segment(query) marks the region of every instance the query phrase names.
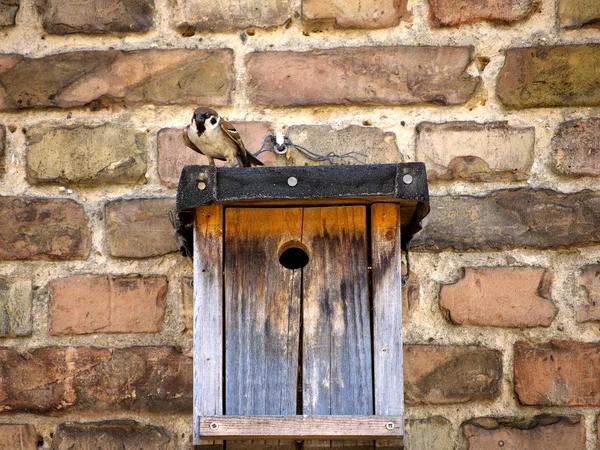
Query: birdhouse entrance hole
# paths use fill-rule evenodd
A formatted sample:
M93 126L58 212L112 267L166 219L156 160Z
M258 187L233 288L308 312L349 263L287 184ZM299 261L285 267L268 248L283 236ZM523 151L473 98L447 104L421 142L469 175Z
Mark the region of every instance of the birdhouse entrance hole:
M288 269L294 270L303 268L308 264L309 260L308 249L302 243L295 241L290 241L282 246L280 250L279 261L281 265Z

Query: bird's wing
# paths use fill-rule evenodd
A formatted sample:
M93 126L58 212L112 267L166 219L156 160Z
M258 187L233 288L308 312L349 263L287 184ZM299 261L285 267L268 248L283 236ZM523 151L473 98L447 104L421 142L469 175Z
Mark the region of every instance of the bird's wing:
M221 118L220 125L222 129L238 146L242 151L248 152L238 132L232 124L222 119Z
M188 124L188 126L184 128L182 133L184 142L185 142L186 146L187 146L193 150L201 154L203 154L203 152L190 140L188 135L187 133L189 126Z

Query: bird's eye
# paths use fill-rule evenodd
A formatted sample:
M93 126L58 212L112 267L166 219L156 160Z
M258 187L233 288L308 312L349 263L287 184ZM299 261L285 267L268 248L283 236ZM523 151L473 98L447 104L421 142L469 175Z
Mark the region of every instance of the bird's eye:
M214 124L212 125L216 124L217 120L214 116L210 119L211 124Z

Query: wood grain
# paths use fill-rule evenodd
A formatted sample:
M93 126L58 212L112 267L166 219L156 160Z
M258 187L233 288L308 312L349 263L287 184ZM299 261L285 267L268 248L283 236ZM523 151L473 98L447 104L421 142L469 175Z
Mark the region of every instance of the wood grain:
M222 447L222 442L200 438L199 421L202 415L223 414L222 395L223 375L222 371L223 365L222 343L223 335L223 288L222 277L223 239L223 209L221 205L212 205L197 208L194 232L194 351L194 401L193 410L194 432L193 441L195 445L217 449Z
M304 270L303 293L303 320L304 324L303 347L303 413L310 415L364 415L373 414L371 345L367 242L366 206L341 206L304 208L303 242L310 248L311 260ZM347 441L333 442L330 446L344 446L354 448L373 448L373 442ZM330 448L329 442L305 441L304 448Z
M248 439L264 438L277 439L292 439L321 438L332 439L392 437L402 435L403 431L399 425L401 417L392 416L302 416L223 416L203 417L200 422L200 428L203 435L223 439L233 436L238 436ZM389 423L394 423L394 428L390 430L385 426Z
M403 390L402 315L401 259L400 224L401 226L400 207L396 204L383 203L371 205L372 286L373 311L374 386L375 396L375 415L395 415L403 418L404 414ZM401 441L377 441L377 447L398 447Z
M301 271L286 269L279 262L279 249L290 241L300 242L302 238L302 209L296 208L277 209L227 208L226 213L225 249L226 368L226 414L231 415L295 415L297 411L297 390L301 281ZM256 442L227 442L227 449L264 449L266 445L273 447L274 443ZM281 441L278 448L295 449L295 442Z

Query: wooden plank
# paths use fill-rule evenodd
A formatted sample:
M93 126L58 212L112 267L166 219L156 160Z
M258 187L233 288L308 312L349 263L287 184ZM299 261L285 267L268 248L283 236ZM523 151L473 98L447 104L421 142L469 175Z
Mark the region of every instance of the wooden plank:
M194 339L193 345L194 359L194 385L193 406L194 420L193 444L217 449L223 447L221 441L200 439L199 422L202 415L223 414L222 395L223 373L222 337L223 323L222 313L223 291L222 277L223 239L223 209L221 205L212 205L195 208L196 216L194 232Z
M375 204L371 206L372 283L373 311L374 384L375 400L375 415L395 415L403 419L404 415L402 328L401 248L401 239L400 235L401 215L400 207L396 204ZM399 447L401 441L377 441L377 447Z
M294 416L203 416L200 421L200 429L203 436L224 439L233 436L237 436L247 439L267 438L272 439L310 439L319 438L323 439L372 438L370 439L400 436L404 433L401 427L401 417L395 416L331 416L313 416L300 415ZM394 424L394 428L385 426L390 423Z
M365 206L341 206L322 208L304 208L303 241L311 250L311 262L304 268L303 295L303 321L304 325L303 342L303 413L310 415L364 415L373 414L372 375L369 291L368 285L366 211ZM373 442L355 441L333 442L305 441L304 448L318 449L333 446L344 446L355 448L373 447Z
M274 209L226 208L225 252L226 364L226 415L295 415L297 411L297 390L301 281L301 271L287 269L279 263L279 251L283 245L292 241L300 242L302 238L302 210L298 208ZM231 442L226 443L228 449L264 449L267 443L258 441L250 442ZM295 449L295 442L281 441L277 448Z

